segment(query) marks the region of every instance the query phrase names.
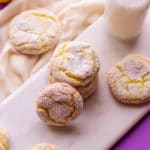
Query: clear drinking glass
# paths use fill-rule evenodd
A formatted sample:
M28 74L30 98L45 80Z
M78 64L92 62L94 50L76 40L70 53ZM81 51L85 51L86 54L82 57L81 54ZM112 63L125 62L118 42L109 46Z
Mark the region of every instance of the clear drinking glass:
M106 7L104 15L104 19L106 26L111 33L116 36L122 39L130 39L135 37L139 35L141 31L142 26L150 4L150 0L107 0L106 3Z

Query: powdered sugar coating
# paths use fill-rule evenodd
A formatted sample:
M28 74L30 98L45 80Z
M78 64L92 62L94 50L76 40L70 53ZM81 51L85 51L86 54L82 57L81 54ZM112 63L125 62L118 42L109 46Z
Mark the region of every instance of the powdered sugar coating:
M108 75L108 83L114 96L120 101L126 103L132 103L136 104L143 103L149 101L150 101L150 59L143 56L137 55L130 55L126 57L122 60L122 61L115 65L111 70Z
M52 14L49 10L43 9L38 9L36 10L29 10L22 13L15 17L10 24L9 37L10 42L14 48L18 51L22 53L29 54L40 54L49 50L53 49L57 42L59 38L60 32L60 28L58 20L55 15Z
M68 84L66 83L62 83L54 83L49 85L42 90L39 95L37 99L37 110L36 108L37 113L42 120L46 123L50 125L61 126L67 125L74 119L79 116L79 115L83 109L83 101L81 96L78 91Z
M53 56L50 61L49 66L50 74L49 81L50 83L57 82L64 82L68 83L78 89L84 99L88 97L89 95L87 97L87 92L85 95L85 92L80 92L86 90L85 88L91 89L90 91L88 90L90 93L91 96L94 87L88 87L88 85L93 85L94 82L97 76L99 69L99 60L95 53L90 45L84 43L76 42L70 42L72 41L61 44L58 48L57 48Z

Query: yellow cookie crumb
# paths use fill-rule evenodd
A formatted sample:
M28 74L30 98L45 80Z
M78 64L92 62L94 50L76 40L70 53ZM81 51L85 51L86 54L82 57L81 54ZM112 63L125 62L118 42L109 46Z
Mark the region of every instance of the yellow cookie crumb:
M130 55L122 59L122 61L115 65L111 70L108 75L108 83L114 96L120 101L126 103L131 103L136 104L143 103L149 101L150 101L150 59L146 57L139 55Z
M1 149L0 150L2 149L3 150L7 150L8 148L8 136L6 132L2 129L0 129L0 147Z

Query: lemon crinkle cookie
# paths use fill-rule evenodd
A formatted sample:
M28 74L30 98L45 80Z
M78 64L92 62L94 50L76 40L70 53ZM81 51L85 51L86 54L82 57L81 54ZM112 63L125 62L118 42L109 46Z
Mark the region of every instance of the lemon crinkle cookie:
M57 17L48 10L44 9L39 9L35 10L29 10L22 13L15 17L10 24L9 35L9 40L11 44L15 49L17 51L26 54L40 54L49 50L52 50L58 41L60 34L60 26Z
M150 59L146 57L139 55L129 55L124 58L111 69L108 75L108 83L113 94L117 100L122 102L125 103L139 104L142 103L149 101L150 101Z
M68 42L62 43L56 50L50 60L49 65L49 69L50 73L49 78L49 83L58 82L65 82L71 85L77 89L83 97L85 99L89 96L95 91L96 87L96 82L99 69L99 60L96 54L93 50L91 46L87 44L79 42L74 42L70 41Z
M62 82L60 83L54 83L49 85L42 90L39 95L37 99L36 106L36 110L38 115L41 119L42 120L49 125L59 126L63 126L67 125L73 120L78 117L81 112L83 109L83 100L81 96L77 90L68 84L66 83L62 83Z
M59 150L55 145L49 144L38 144L34 146L31 150Z
M2 129L0 127L0 150L8 150L8 136L6 132Z

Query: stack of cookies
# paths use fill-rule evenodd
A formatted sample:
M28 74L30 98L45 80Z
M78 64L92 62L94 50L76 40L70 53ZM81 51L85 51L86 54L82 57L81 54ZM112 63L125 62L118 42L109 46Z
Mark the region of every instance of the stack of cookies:
M49 63L49 85L42 90L39 95L37 99L37 112L39 117L46 123L50 125L61 126L67 125L80 114L83 109L83 100L87 98L95 91L96 87L96 82L99 69L99 60L95 53L90 45L84 43L74 42L69 41L61 44L55 51Z
M90 45L84 43L76 42L70 42L72 41L61 44L54 53L53 57L50 59L49 68L50 75L49 76L49 83L60 82L65 82L71 85L77 89L80 93L82 95L83 99L85 99L91 95L95 90L96 88L96 84L97 76L99 69L99 60L97 56Z

